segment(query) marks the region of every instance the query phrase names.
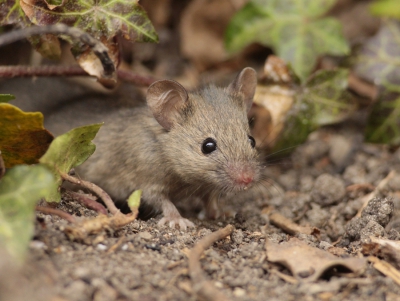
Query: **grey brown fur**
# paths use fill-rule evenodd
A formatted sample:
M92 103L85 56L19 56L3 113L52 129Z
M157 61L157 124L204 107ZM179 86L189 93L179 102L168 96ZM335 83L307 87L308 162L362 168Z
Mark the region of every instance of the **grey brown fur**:
M125 108L110 114L94 141L97 147L96 152L79 170L82 177L97 184L104 189L116 200L125 200L135 189L143 189L143 201L161 211L164 216L160 223L168 222L172 226L178 225L183 229L194 224L186 219L182 218L172 202L180 198L202 198L207 206L209 216L217 217L219 213L213 210L215 199L230 191L238 191L246 189L259 179L260 167L256 150L252 147L248 137L250 133L247 116L254 94L256 83L256 75L253 69L245 68L229 87L224 89L210 86L196 93L187 94L186 90L174 81L158 81L149 88L147 98L148 106L134 109ZM217 150L207 155L202 153L202 143L208 136L217 140ZM246 177L250 177L251 183L246 183Z

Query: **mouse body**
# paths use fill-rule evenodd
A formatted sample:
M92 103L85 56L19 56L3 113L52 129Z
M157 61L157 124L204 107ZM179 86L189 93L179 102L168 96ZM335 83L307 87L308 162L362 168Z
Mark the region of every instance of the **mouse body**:
M79 170L81 177L98 185L108 192L115 201L125 201L133 191L139 189L143 190L142 201L164 214L159 224L167 223L172 227L178 225L182 229L193 226L192 222L182 217L173 203L177 199L191 200L199 197L204 201L207 215L214 218L218 217L219 213L214 203L227 193L246 190L259 181L261 167L254 139L250 136L250 132L247 114L251 107L257 81L255 70L246 67L227 88L220 88L212 85L193 93L189 93L177 82L170 80L161 80L154 83L148 88L146 100L147 106L136 108L123 108L109 114L95 139L96 151Z

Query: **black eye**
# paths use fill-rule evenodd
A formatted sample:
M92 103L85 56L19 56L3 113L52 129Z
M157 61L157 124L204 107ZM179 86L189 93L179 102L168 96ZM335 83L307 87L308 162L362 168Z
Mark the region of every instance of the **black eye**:
M212 138L206 138L203 142L202 146L202 150L203 154L209 154L217 149L217 145L216 141Z
M255 140L252 136L248 136L249 140L251 144L252 148L254 148L256 144Z

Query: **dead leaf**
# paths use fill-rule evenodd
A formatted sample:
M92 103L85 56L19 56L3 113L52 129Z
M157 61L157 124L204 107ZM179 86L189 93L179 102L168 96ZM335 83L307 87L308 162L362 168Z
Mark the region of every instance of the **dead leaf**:
M370 238L371 242L363 244L362 249L362 253L365 255L369 255L378 256L384 258L388 263L393 264L396 268L400 268L400 241L395 241L387 239L374 237L372 235Z
M314 281L321 277L325 273L335 267L342 267L356 274L361 274L364 270L366 266L366 260L363 258L346 258L344 259L336 257L328 252L308 245L304 242L296 238L291 238L288 242L284 242L280 244L274 243L270 241L266 241L267 257L268 261L281 264L290 270L294 277L306 281Z
M43 126L43 115L39 112L24 112L18 108L8 103L0 103L0 149L7 169L18 164L31 164L38 163L40 157L45 153L54 137Z

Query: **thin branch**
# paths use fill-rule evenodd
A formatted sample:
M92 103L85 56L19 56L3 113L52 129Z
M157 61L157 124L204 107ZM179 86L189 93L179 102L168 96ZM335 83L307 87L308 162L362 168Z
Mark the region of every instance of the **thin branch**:
M87 208L91 209L97 212L102 214L107 215L107 210L103 205L99 203L95 200L93 200L83 194L71 191L64 191L64 194L70 197L78 202Z
M1 150L0 153L0 180L4 175L6 170L4 161L2 157Z
M61 177L65 180L71 182L71 183L79 185L86 188L90 190L100 197L103 201L112 215L117 215L115 214L120 213L120 210L116 207L114 203L108 194L102 189L98 186L90 182L79 179L69 175L65 173L61 173Z
M28 77L43 77L66 76L90 76L85 70L78 66L74 65L55 65L33 66L24 66L18 65L16 66L0 66L0 78ZM117 70L117 75L120 80L136 85L141 86L148 86L152 84L156 79L150 76L142 76L138 74L133 73L129 71L121 70Z
M0 36L0 46L12 43L22 39L30 37L35 35L48 34L55 34L66 35L70 36L73 40L78 40L87 45L91 48L94 53L100 60L104 70L104 75L107 77L112 77L116 69L113 63L108 54L108 50L106 46L102 43L85 32L77 28L71 27L64 24L55 24L57 25L41 26L34 26L17 30L14 30Z
M224 301L228 301L229 298L216 289L205 277L202 271L200 263L200 258L203 252L208 248L215 242L229 235L233 232L234 228L232 225L227 225L226 227L215 232L201 239L194 247L190 252L188 257L189 271L192 283L193 291L202 297L206 300Z
M36 211L43 212L41 213L52 215L56 215L66 220L71 223L75 223L76 221L75 217L61 210L49 207L40 206L36 206Z

